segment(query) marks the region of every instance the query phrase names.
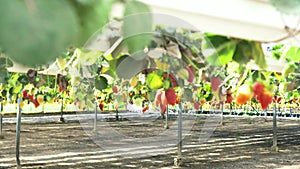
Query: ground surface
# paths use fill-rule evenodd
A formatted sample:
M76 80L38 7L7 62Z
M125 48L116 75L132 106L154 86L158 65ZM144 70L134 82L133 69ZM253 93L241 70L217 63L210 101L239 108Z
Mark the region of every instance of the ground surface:
M199 143L199 135L204 127L207 117L200 117L196 119L192 129L183 141L183 165L179 168L240 169L269 168L300 168L300 121L280 119L278 122L278 136L279 152L273 152L269 150L272 145L272 118L226 117L224 126L218 125L212 136L205 143ZM134 150L129 152L118 150L116 145L115 153L111 153L97 145L88 134L82 129L92 130L92 126L88 127L91 121L81 121L81 123L75 120L67 121L66 123L48 122L23 123L21 135L21 156L22 168L62 168L103 168L107 169L112 168L177 168L173 165L177 152L176 146L171 144L162 147L158 146L151 148L152 152L146 156L142 154L148 149L137 144ZM105 123L110 125L116 131L130 137L133 144L135 139L154 136L165 131L162 118L150 121L144 120L136 120L110 121ZM0 168L15 168L15 124L11 123L4 123L3 128L4 139L0 139ZM103 121L98 121L98 130L101 129ZM169 121L171 125L175 119ZM176 126L171 126L170 130ZM117 140L113 143L117 145Z

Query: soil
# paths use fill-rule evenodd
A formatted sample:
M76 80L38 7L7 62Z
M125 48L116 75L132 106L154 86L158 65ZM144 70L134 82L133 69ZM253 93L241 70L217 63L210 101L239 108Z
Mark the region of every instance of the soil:
M22 123L20 157L23 168L51 168L55 169L76 168L97 168L101 169L118 168L165 168L230 169L278 168L300 168L300 120L278 119L278 152L271 151L272 141L272 118L252 117L224 117L224 125L217 125L217 127L207 141L199 144L199 135L203 129L207 116L202 116L195 119L195 123L187 136L183 140L182 162L180 167L174 166L174 160L177 156L177 149L174 145L151 148L154 153L147 155L140 155L131 156L130 154L138 153L142 154L146 151L144 147L137 145L134 150L127 152L121 152L116 149L116 153L112 153L102 148L87 134L91 133L84 131L85 125L81 122L74 120L63 123L56 122L30 123ZM134 144L134 140L140 138L145 138L154 136L165 131L163 118L150 121L144 120L128 120L124 119L120 121L110 120L106 121L113 129L131 138ZM3 123L3 132L4 138L0 139L0 168L15 168L15 131L16 125L12 123ZM175 128L171 124L176 120L174 118L169 119L170 129ZM99 121L97 129L101 131L103 121ZM168 148L162 152L160 149ZM116 140L114 143L119 144ZM88 130L92 131L92 127Z

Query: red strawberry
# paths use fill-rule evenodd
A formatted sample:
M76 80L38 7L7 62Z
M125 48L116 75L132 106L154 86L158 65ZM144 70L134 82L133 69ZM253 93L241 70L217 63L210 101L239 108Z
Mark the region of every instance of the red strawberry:
M274 96L273 98L273 102L280 103L280 102L282 98L279 96ZM298 100L299 102L300 97Z
M103 111L103 107L104 107L103 103L101 103L99 104L99 108L102 112Z
M100 100L99 103L99 105L98 106L101 111L103 111L103 106L104 108L103 101L104 100Z
M276 103L280 103L282 99L282 97L278 97L276 101L278 102Z
M31 101L33 102L34 100L33 95L29 94L27 94L27 98Z
M167 90L166 89L165 94L167 99L167 103L174 106L176 102L176 93L174 89L172 88L171 88Z
M27 90L23 90L23 93L22 91L23 98L27 98L28 96L28 94Z
M142 111L143 113L147 111L149 108L148 106L147 106L143 108Z
M213 91L217 91L221 83L221 79L218 77L212 77L211 82L211 86Z
M37 98L36 97L33 101L33 103L36 109L39 105L40 105L38 101L37 102Z
M198 102L194 102L194 108L197 110L201 109L200 108L200 103Z
M263 110L267 109L268 105L272 103L272 100L273 96L271 92L267 91L265 92L261 95L261 99L259 100L261 104L261 106Z
M226 95L226 99L225 103L231 103L233 99L232 96L232 92L229 90L228 90Z
M260 82L255 82L253 86L253 89L254 95L259 95L263 93L265 88L264 84L263 84Z

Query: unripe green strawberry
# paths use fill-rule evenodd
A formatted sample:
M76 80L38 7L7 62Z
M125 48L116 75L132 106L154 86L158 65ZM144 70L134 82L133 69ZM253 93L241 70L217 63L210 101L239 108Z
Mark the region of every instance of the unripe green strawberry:
M148 86L152 89L158 89L162 88L164 83L163 84L162 78L158 75L154 73L150 73L147 77L146 81Z
M189 73L187 69L183 68L181 69L177 72L177 74L180 78L184 80L188 80L189 78Z

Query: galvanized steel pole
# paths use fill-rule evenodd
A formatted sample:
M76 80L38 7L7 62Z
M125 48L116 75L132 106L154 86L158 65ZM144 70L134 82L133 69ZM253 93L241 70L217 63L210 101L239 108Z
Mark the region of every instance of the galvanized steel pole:
M21 122L21 109L20 104L22 100L21 98L18 98L17 116L16 129L16 159L17 167L18 169L21 168L20 155L20 138Z

